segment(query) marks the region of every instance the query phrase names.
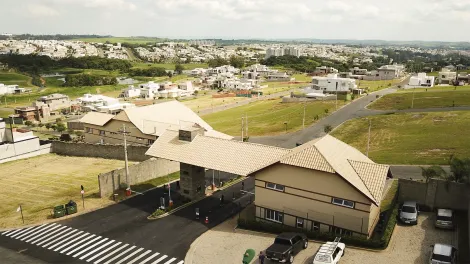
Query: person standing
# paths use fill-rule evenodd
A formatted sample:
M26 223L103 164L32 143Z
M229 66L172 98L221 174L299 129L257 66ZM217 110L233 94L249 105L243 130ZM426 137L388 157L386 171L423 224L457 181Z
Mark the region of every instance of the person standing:
M264 255L263 251L260 251L259 256L259 262L260 264L264 264L265 259L265 255Z

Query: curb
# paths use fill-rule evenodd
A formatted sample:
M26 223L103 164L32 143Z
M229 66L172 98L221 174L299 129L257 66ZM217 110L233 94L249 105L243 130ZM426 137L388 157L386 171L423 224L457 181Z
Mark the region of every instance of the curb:
M207 198L212 195L211 193L211 195L203 197L185 204L176 208L171 211L161 215L154 217L151 216L151 215L146 218L149 220L157 220L170 215L191 205ZM246 179L246 177L243 177L234 181L229 185L224 186L218 189L215 193L226 189Z

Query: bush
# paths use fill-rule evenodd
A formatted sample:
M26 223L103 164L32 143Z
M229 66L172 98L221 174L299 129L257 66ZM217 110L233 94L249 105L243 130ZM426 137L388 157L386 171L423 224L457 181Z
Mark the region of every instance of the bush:
M33 123L30 121L28 120L23 123L27 126L31 126Z

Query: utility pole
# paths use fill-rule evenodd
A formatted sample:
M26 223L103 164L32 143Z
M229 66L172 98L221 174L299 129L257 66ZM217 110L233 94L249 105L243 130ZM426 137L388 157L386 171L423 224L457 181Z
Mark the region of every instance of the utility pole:
M335 110L337 110L338 98L337 94L338 96L338 82L336 82L336 98L335 102L336 100L335 105Z
M125 163L126 177L127 191L130 191L129 176L128 160L127 151L127 134L130 133L126 131L126 127L124 123L122 131L120 131L123 136L124 150Z
M244 140L244 118L242 115L241 122L241 137L243 143Z
M303 129L305 129L305 121L306 109L306 105L304 102L303 113Z
M371 132L371 119L369 119L369 125L368 136L367 149L366 156L369 157L370 140Z
M246 113L245 114L245 124L246 128L245 137L248 138L248 117Z

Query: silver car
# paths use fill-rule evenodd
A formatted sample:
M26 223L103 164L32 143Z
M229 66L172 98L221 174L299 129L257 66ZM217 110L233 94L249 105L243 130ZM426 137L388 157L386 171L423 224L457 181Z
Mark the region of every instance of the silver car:
M416 202L412 201L405 201L401 207L399 211L399 220L404 224L417 225L418 221L419 208Z
M431 246L432 250L429 264L455 264L456 262L456 255L457 249L454 247L449 245L443 244L436 244Z
M453 229L454 228L453 221L453 211L449 209L438 209L437 212L435 226L439 228L449 229Z

